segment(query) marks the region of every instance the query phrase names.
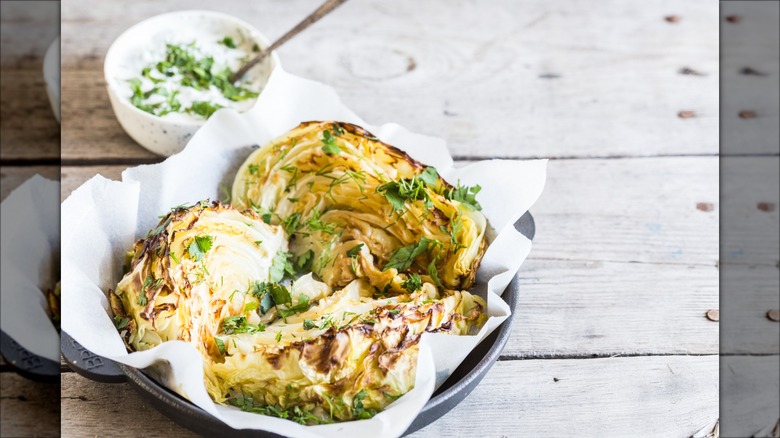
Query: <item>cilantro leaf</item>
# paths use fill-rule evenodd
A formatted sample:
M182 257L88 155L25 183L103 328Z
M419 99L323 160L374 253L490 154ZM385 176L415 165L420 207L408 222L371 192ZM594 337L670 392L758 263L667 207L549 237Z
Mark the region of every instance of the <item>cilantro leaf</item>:
M426 202L426 204L430 203L430 198L428 194L425 190L426 184L425 179L431 179L431 173L427 171L429 169L434 169L429 167L420 175L410 179L402 179L398 181L392 181L376 187L377 192L385 196L388 201L395 210L401 210L407 200L411 202L421 200ZM434 183L436 178L433 178Z
M220 332L226 334L253 333L265 331L265 326L262 324L254 325L248 323L246 317L242 316L231 316L223 319L220 326Z
M328 155L332 155L340 153L341 151L330 131L326 130L323 133L323 145L322 149L324 153Z
M457 186L453 188L445 190L444 195L447 199L458 201L468 208L472 210L480 211L482 208L480 204L476 201L476 196L482 188L479 184L472 187L466 186L462 186L458 180Z
M426 169L416 177L423 181L427 186L434 187L438 179L438 173L434 167L426 167Z
M201 261L204 257L206 253L210 250L213 244L213 236L207 235L201 236L196 236L190 244L188 248L188 252L191 259L195 261Z
M274 287L271 287L269 291L276 305L291 303L292 299L291 295L288 289L281 285L274 285Z
M280 308L277 306L279 313L282 318L286 318L291 315L303 312L309 309L309 297L304 294L300 294L298 299L298 303L293 306L289 306L289 305L285 308Z
M399 271L405 271L410 267L416 257L426 251L433 240L429 239L424 236L422 236L419 242L415 244L413 244L400 248L394 252L385 267L384 270L395 268Z
M422 287L422 279L418 274L414 273L409 276L409 278L403 282L401 286L406 290L411 293L412 293L418 290Z
M367 389L363 388L354 396L352 409L355 416L359 419L367 419L371 418L379 412L375 409L366 409L363 404L363 400L366 398L367 394L366 390Z

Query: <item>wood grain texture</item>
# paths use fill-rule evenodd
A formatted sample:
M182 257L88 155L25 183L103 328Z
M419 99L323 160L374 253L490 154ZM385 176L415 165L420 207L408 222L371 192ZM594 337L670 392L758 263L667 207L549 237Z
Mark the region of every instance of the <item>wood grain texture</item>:
M668 354L719 354L719 324L704 317L707 310L719 308L718 291L718 273L716 267L650 264L638 264L592 261L561 261L539 260L532 257L521 267L522 287L512 333L503 355L514 357L575 357ZM762 324L763 315L754 315L745 324Z
M0 72L0 92L2 96L0 103L0 159L5 160L60 160L60 126L55 118L48 98L40 59L35 59L18 68L8 68L4 66Z
M671 159L657 158L614 160L577 160L553 161L549 163L547 183L544 192L531 211L539 219L532 253L534 258L562 260L611 261L627 263L650 263L716 266L718 258L718 158L692 157ZM699 208L699 204L706 204L705 212Z
M780 354L780 324L767 318L767 311L780 308L780 300L779 296L780 272L777 267L730 265L723 265L720 270L721 286L720 303L721 315L720 326L722 331L720 349L723 354Z
M42 58L46 50L55 38L59 35L60 25L60 1L3 1L0 5L1 16L0 35L0 63L4 67L22 64Z
M42 383L28 380L12 372L0 372L0 397L1 401L0 410L1 436L6 437L60 437L60 383Z
M2 166L0 169L0 199L5 199L12 191L30 178L35 175L40 175L49 179L56 180L60 178L61 170L59 166L26 166L22 167L18 166Z
M412 436L420 437L507 436L570 436L575 428L577 436L689 436L718 419L718 358L714 356L693 357L669 356L662 357L593 359L589 360L529 360L497 362L479 386L460 405L440 419ZM78 436L149 437L182 436L196 436L178 426L144 403L128 384L106 385L89 381L73 373L63 375L62 410L62 437ZM514 391L505 389L510 382Z
M710 1L696 0L672 5L658 0L630 5L618 0L600 2L598 8L571 0L553 3L537 0L527 2L499 1L486 8L478 1L438 2L396 1L391 6L378 0L349 2L283 47L279 53L286 71L333 85L347 105L371 123L397 122L415 131L445 137L457 157L552 157L639 156L718 153L718 14ZM315 0L236 2L218 2L174 0L166 2L137 2L133 8L120 7L116 1L63 3L63 158L67 160L102 159L150 159L154 156L133 143L121 130L109 108L102 77L102 59L109 45L125 28L149 16L176 9L214 8L242 17L275 39L320 3ZM671 25L662 18L671 13L685 18ZM695 111L696 117L681 120L677 114L683 110ZM704 76L679 74L684 66L695 69Z
M780 170L780 157L731 157L721 160L721 198L723 203L720 209L724 225L721 242L721 265L726 266L732 265L777 267L780 261Z
M780 2L723 2L720 11L722 23L721 46L721 70L723 74L721 89L721 153L726 155L752 153L780 153L778 141L780 134L780 62ZM745 119L738 116L741 111L755 111L756 118ZM724 18L735 15L740 17L739 23L730 23ZM745 73L747 68L754 73Z
M721 398L722 427L721 432L723 437L742 436L770 437L775 427L780 424L780 401L777 396L780 391L780 356L741 356L723 357L720 366L720 374L722 387Z

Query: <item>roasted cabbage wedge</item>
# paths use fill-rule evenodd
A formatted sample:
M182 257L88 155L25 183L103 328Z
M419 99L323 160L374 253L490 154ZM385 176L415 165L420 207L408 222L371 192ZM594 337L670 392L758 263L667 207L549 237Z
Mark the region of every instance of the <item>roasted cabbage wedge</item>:
M485 236L486 220L474 198L477 189L449 186L432 167L426 167L396 148L381 142L369 132L352 124L332 122L307 122L252 153L237 172L232 191L232 204L241 208L251 208L270 219L270 223L283 225L292 238L290 250L298 256L311 255L313 271L331 287L344 286L354 279L365 277L373 287L389 286L395 292L400 292L399 272L413 272L446 289L467 289L473 284L478 266L486 246Z
M468 292L484 249L485 220L474 197L479 189L447 185L432 168L425 167L356 126L344 123L306 123L252 154L238 172L234 186L232 206L208 202L173 209L146 238L138 241L128 256L127 273L110 296L116 324L130 350L145 350L173 338L190 342L203 354L206 389L216 402L236 406L244 410L310 424L369 418L414 387L419 338L424 332L471 335L487 320L485 300Z

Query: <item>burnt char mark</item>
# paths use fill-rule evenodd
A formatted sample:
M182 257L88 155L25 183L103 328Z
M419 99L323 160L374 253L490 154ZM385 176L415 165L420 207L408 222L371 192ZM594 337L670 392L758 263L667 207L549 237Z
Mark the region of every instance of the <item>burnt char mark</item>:
M417 335L405 338L398 348L388 350L379 355L377 360L380 371L385 375L389 372L408 349L417 345L420 339L420 335Z
M177 306L173 303L165 303L154 307L154 309L152 313L155 318L158 314L163 312L166 311L171 311L171 312L175 311Z
M274 370L280 370L283 364L282 357L284 356L283 352L280 352L276 353L267 353L266 356L267 361L270 363Z
M432 211L435 220L434 222L438 225L442 225L450 221L448 217L439 209L435 206Z
M321 336L320 342L314 343L308 343L303 347L301 359L321 374L328 374L331 369L342 363L349 353L349 337L344 331L340 332L336 332L332 329Z

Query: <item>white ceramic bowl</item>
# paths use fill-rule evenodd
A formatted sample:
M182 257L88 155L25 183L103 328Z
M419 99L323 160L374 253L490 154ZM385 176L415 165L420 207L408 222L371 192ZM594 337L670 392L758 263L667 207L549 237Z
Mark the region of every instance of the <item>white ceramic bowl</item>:
M59 36L51 43L44 56L43 65L43 74L46 85L47 93L52 109L57 120L59 123L61 118L60 103L60 39Z
M181 151L195 132L204 124L206 120L162 117L156 116L136 108L127 97L128 89L127 78L121 78L127 71L127 66L144 57L144 51L156 44L162 44L170 38L185 34L235 36L241 34L263 49L269 45L267 38L249 24L229 15L211 11L199 10L173 12L155 16L139 23L126 30L113 42L106 55L104 62L104 72L109 98L114 112L120 124L130 137L150 151L165 156L169 156ZM272 70L280 65L278 56L274 51L269 57L249 71L245 77L253 78L253 84L264 86Z

